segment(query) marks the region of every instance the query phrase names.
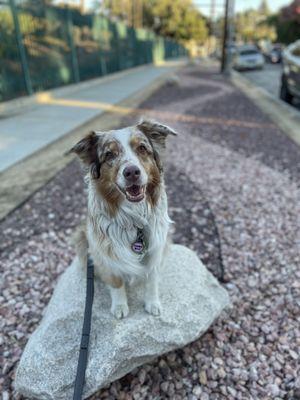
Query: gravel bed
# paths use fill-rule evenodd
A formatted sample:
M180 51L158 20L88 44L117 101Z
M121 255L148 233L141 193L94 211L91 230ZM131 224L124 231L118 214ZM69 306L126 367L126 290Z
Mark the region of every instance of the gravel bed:
M199 72L196 66L181 70L179 86L165 86L144 103L141 108L201 116L263 123L264 129L224 125L209 123L200 125L169 120L164 121L177 128L180 135L170 143L167 159L166 175L171 215L175 222L174 240L195 250L216 276L220 276L223 262L225 270L225 285L232 299L232 309L225 311L203 337L182 349L167 354L127 375L96 394L90 399L204 399L277 399L300 400L300 310L300 230L299 149L286 137L245 97L215 73ZM1 364L5 367L0 381L4 399L16 398L12 384L16 365L29 334L35 328L50 297L58 277L73 257L73 251L68 242L68 238L85 213L85 198L80 170L77 163L73 162L32 198L0 224L2 234L0 260L4 287L1 293L2 314L1 327ZM199 95L186 96L189 88L197 87ZM131 117L126 117L124 124L130 121Z

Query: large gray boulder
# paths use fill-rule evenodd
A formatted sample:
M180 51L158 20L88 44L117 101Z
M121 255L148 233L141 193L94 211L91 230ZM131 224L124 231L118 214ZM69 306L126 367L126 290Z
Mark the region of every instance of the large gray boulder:
M85 398L92 394L108 383L123 376L138 366L151 360L161 354L185 345L201 336L229 303L229 298L226 292L198 259L194 252L182 246L172 245L168 255L166 265L161 277L160 293L163 310L160 317L151 316L144 311L142 301L142 285L137 285L128 289L130 313L126 319L117 320L110 314L110 298L107 288L99 281L95 281L95 288L89 356L86 374L86 383L84 393ZM15 384L17 391L30 398L63 400L72 399L73 387L76 371L85 300L85 274L76 258L71 266L67 269L60 279L40 325L32 335L26 346L17 371Z

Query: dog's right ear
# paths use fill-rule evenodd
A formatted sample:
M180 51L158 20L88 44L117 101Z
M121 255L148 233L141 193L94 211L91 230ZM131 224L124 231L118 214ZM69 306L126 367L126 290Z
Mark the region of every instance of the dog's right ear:
M167 126L157 122L149 120L142 119L136 127L146 135L153 145L156 151L161 152L166 146L166 140L169 135L177 136L177 132L176 132L171 128Z
M94 179L98 179L100 176L100 164L98 152L98 148L100 143L99 135L92 131L71 148L66 154L75 153L80 159L84 165L90 168L91 175Z

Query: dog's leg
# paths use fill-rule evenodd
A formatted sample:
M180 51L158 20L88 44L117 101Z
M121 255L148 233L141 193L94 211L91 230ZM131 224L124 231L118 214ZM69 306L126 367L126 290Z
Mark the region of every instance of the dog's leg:
M127 297L124 283L121 277L112 274L110 270L102 265L100 268L98 264L95 264L95 274L100 277L103 282L107 285L110 291L111 297L111 312L115 317L119 319L123 318L127 316L129 312L127 301Z
M147 312L155 316L156 316L160 315L161 311L161 306L159 298L158 285L158 272L156 268L152 268L151 272L146 280L145 285L145 297L144 295L145 308Z
M82 268L85 269L87 264L88 248L88 243L86 235L86 224L81 224L75 231L71 239L71 243L74 247L75 249Z
M151 314L155 316L160 315L162 310L160 301L159 296L159 278L164 267L164 263L166 258L169 247L169 241L167 240L164 247L157 250L150 255L148 261L148 266L151 271L148 276L145 283L145 289L144 302L146 311Z
M111 304L111 311L114 316L118 319L120 319L128 316L129 312L129 310L127 302L127 297L124 283L122 283L122 285L118 288L110 286L109 285L110 290L112 303Z

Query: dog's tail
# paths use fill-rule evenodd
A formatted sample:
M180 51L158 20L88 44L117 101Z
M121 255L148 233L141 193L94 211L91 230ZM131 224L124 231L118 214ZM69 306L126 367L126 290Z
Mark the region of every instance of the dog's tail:
M84 267L87 265L88 247L88 242L86 234L86 228L85 223L84 225L80 225L75 231L71 239L71 244L75 247L76 253L79 259L81 265Z

